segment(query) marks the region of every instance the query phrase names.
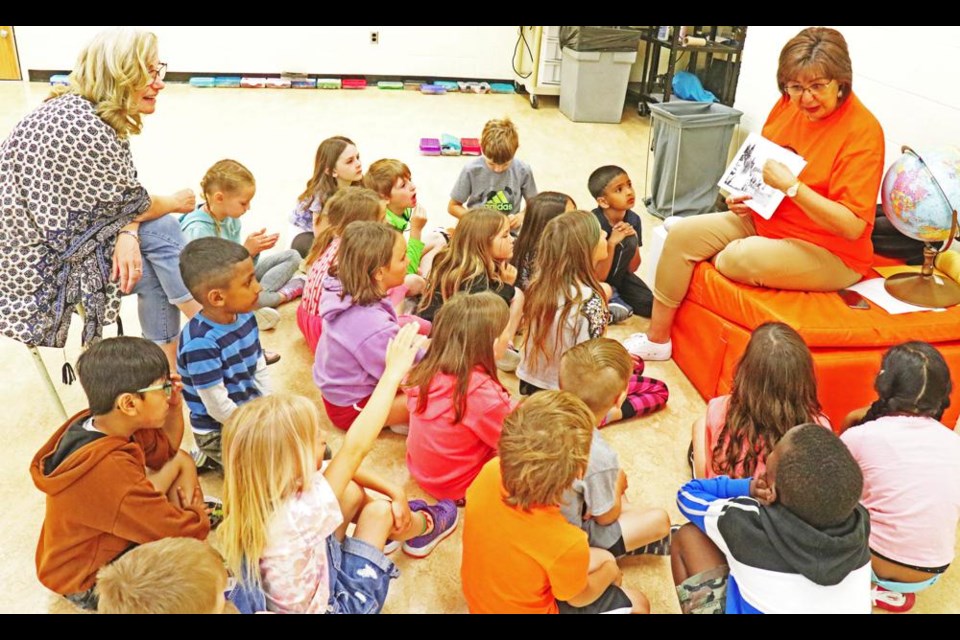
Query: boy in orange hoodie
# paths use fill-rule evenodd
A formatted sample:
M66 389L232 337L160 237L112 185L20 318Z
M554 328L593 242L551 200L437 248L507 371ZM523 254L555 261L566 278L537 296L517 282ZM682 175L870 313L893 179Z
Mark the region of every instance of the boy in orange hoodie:
M36 552L37 576L44 585L85 609L96 609L97 597L94 588L97 571L136 545L169 537L190 537L205 540L211 527L191 456L178 449L184 428L179 376L170 373L166 356L156 344L139 338L125 337L105 340L90 347L77 361L78 376L91 408L70 418L35 455L30 470L35 486L47 495L45 518Z

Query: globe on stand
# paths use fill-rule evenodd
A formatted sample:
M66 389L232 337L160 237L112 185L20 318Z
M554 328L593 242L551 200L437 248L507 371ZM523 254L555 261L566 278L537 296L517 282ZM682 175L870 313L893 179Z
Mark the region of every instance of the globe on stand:
M919 273L902 273L886 278L885 289L895 298L914 305L933 308L949 307L960 303L960 285L950 279L934 273L934 259L948 249L958 233L957 211L960 207L960 149L953 147L927 152L922 156L908 146L902 146L902 154L888 170L883 181L881 192L882 205L888 220L904 235L924 242L924 263ZM939 250L930 243L943 243Z

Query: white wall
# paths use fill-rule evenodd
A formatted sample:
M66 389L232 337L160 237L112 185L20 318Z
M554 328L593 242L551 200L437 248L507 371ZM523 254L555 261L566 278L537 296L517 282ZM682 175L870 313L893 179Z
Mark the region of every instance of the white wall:
M512 79L512 54L517 35L517 26L247 26L226 27L204 26L146 26L158 35L162 60L169 64L169 72L277 73L291 71L336 75L344 74ZM21 64L25 78L31 70L71 70L77 54L92 36L106 26L15 26ZM379 31L380 44L372 46L369 42L370 31Z
M960 146L960 26L837 26L848 41L854 72L854 91L879 120L885 132L888 165L899 156L901 145L908 145L918 150L947 144ZM768 113L778 98L776 74L779 53L784 44L804 26L749 26L735 107L744 112L740 134L761 129Z

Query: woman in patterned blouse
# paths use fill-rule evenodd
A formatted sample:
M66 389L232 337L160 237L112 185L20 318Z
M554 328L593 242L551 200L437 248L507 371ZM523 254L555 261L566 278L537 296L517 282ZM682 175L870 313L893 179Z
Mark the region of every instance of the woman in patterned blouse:
M138 181L129 146L129 136L141 132L143 115L154 113L166 66L159 61L155 34L119 28L98 34L79 56L68 87L58 87L45 102L16 125L0 148L0 333L29 345L60 347L66 342L72 311L81 303L85 311L84 343L100 338L103 326L117 321L121 294L136 292L144 337L162 345L172 363L176 352L180 309L191 316L199 308L179 278L178 257L184 241L175 218L165 214L194 211L196 198L190 189L167 196L150 195Z

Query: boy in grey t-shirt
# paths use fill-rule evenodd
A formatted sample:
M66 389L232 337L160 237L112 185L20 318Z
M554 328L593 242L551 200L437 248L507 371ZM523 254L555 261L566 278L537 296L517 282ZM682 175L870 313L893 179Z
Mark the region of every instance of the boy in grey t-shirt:
M510 220L512 229L519 229L523 221L522 200L528 201L537 195L537 189L530 166L515 158L519 143L516 127L509 119L493 120L486 123L481 138L482 158L477 158L465 164L452 190L447 212L459 219L472 207L483 207L503 212Z
M560 369L559 389L570 391L584 401L595 415L598 428L594 431L588 464L582 479L576 481L564 497L561 512L568 521L587 532L590 546L608 550L616 557L641 554L670 555L670 522L668 514L662 509L645 509L626 502L624 496L627 486L627 477L619 465L617 454L605 441L599 430L611 410L621 405L626 396L628 383L633 369L632 358L621 343L605 338L598 338L581 343L563 354Z

